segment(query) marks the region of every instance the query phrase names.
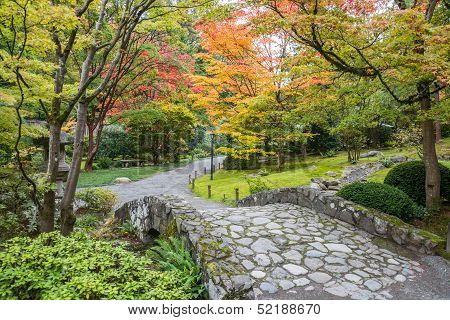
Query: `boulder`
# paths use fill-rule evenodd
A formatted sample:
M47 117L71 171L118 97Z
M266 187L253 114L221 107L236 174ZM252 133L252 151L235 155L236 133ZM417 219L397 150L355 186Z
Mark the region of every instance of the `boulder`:
M308 169L309 171L313 171L317 169L317 167L313 165L309 166Z
M325 174L330 177L336 177L337 175L337 173L333 171L327 171Z
M341 183L340 182L339 180L327 180L329 181L324 181L324 184L329 187L330 186L337 186Z
M310 185L310 188L314 189L321 190L321 188L319 184L314 182L313 181Z
M316 183L322 183L324 182L324 178L320 177L313 177L315 178L311 178L311 182Z
M393 162L394 163L404 162L407 161L408 158L407 157L402 155L397 155L399 156L394 156L389 158L389 160Z
M114 180L114 184L125 184L133 182L128 178L126 177L119 177Z
M374 150L370 151L369 151L365 153L362 153L360 156L360 158L365 158L378 156L382 157L383 155L384 154L380 151Z

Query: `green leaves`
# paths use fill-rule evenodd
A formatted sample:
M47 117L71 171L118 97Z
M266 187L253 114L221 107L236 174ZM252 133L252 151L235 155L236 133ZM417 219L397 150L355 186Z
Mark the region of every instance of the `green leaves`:
M194 298L200 298L205 296L205 289L201 281L201 271L197 264L195 263L190 254L184 247L183 242L176 238L170 237L166 240L157 240L157 246L154 247L147 252L147 256L164 271L177 272L179 271L184 280L184 289L188 291Z
M151 269L150 261L145 257L138 257L123 248L104 241L96 241L81 233L75 233L68 237L64 237L56 232L42 234L36 238L20 237L7 241L0 250L0 299L7 299L143 299L190 299L198 297L198 288L193 288L191 284L195 283L196 275L177 269L165 271L156 271Z

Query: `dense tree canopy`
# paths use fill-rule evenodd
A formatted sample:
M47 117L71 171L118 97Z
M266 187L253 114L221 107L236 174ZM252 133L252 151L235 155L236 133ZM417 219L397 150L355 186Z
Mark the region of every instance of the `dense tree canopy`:
M25 180L38 217L40 232L54 231L56 212L60 211L60 228L65 235L72 231L75 220L73 212L74 197L83 160L87 171L92 170L98 155L105 127L119 125L118 135L132 139L136 146L120 153L124 157L148 157L154 163L171 160L178 161L182 155L198 153L198 146L209 144L207 132L214 129L219 135L219 150L232 158L276 157L280 169L288 157L317 152L333 152L337 149L347 150L349 161L357 162L360 150L366 146L381 146L405 132L421 145L420 152L425 164L426 178L425 187L427 208L431 209L440 205L440 176L435 144L446 131L450 116L448 95L449 67L449 6L447 1L361 0L244 0L228 3L217 1L121 0L0 0L0 149L1 165L15 168ZM61 134L67 130L73 138L68 161L70 169L59 209L55 185L58 177ZM30 139L38 135L46 141L45 173L41 176L31 164L37 153Z

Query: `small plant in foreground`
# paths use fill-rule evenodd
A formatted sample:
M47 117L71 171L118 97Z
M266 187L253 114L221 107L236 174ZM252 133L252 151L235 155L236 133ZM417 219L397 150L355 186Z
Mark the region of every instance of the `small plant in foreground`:
M151 262L145 257L138 257L120 245L114 245L109 242L95 240L80 232L76 232L66 238L57 232L43 233L34 239L27 237L17 237L3 243L0 247L0 299L135 299L139 300L156 299L192 299L198 297L192 290L192 283L186 280L186 274L178 270L162 271L152 270Z
M177 271L181 273L191 295L195 298L204 298L206 293L205 289L202 283L201 271L199 267L192 258L192 257L189 251L185 249L183 242L177 238L171 237L167 239L160 239L156 241L157 245L153 247L147 252L147 256L164 271Z

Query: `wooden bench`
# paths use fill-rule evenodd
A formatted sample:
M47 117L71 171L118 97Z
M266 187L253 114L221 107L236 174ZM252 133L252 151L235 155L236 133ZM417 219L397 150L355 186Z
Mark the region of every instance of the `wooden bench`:
M125 160L120 160L121 164L123 168L133 167L133 163L134 165L134 167L139 167L143 166L146 162L146 160L138 159L127 159Z

